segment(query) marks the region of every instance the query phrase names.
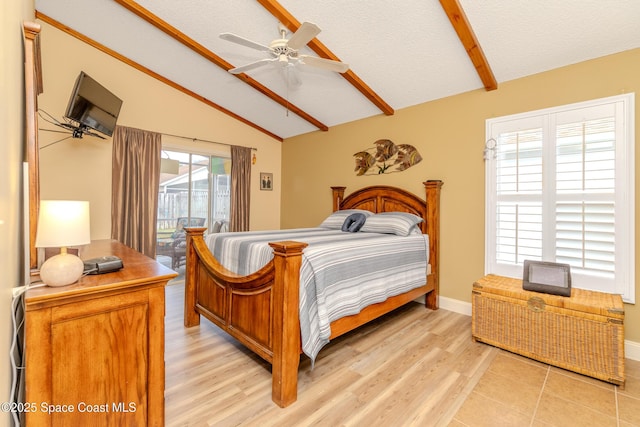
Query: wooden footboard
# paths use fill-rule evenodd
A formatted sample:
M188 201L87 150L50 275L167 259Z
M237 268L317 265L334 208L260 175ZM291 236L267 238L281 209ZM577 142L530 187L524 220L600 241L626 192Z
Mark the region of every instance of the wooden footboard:
M299 317L299 280L303 249L308 245L304 243L288 241L269 243L274 251L274 259L257 272L247 276L240 276L226 269L215 259L206 245L203 236L205 228L186 228L187 237L184 322L186 327L199 325L201 314L217 325L272 365L272 400L280 406L285 407L297 400L297 380L301 349ZM439 268L439 204L441 181L428 181L424 183L427 197L425 201L403 190L385 186L371 187L357 191L344 199L344 187L333 187L334 210L358 208L374 212L397 211L409 212L422 216L425 220L422 230L429 235L429 262L432 272L425 277L425 285L366 308L357 314L339 319L331 324L332 338L342 335L421 296L425 296L426 307L433 309L438 309Z
M272 400L282 408L297 400L297 376L301 350L298 305L299 296L298 292L302 251L308 244L289 241L269 243L274 250L274 259L260 270L248 276L240 276L224 268L212 255L203 239L204 228L187 228L187 268L185 282L185 327L198 326L201 314L217 325L272 365Z

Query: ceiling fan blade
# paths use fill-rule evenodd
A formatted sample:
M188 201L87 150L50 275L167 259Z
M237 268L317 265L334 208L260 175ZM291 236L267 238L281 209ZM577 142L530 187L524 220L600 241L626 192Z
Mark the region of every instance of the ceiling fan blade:
M321 29L315 24L308 22L303 22L296 32L292 35L287 44L289 48L297 50L303 47L308 43L321 32Z
M348 64L342 62L326 59L313 56L304 55L300 55L299 58L303 64L331 71L342 73L346 72L349 68Z
M257 61L241 66L228 70L230 74L239 74L259 67L271 62L277 61L277 58L272 58L270 59L264 59Z
M218 36L222 39L248 47L257 50L270 52L273 50L269 47L264 45L250 40L231 33L222 33Z

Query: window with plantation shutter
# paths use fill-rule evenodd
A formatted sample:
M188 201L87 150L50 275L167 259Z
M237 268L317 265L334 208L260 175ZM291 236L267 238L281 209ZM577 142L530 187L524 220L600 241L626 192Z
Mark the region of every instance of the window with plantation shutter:
M512 277L522 277L523 260L551 261L570 265L573 287L621 294L626 302L635 302L634 258L634 95L630 94L560 107L487 120L486 193L486 272Z

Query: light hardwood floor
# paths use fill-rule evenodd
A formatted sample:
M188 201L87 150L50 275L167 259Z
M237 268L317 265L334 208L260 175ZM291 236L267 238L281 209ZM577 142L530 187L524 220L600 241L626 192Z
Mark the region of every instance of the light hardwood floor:
M165 397L167 426L367 426L449 426L453 427L506 426L608 426L617 427L640 426L640 362L626 359L627 382L624 390L607 383L550 366L482 344L472 342L470 317L443 310L430 311L418 304L411 304L332 342L322 350L313 371L307 358L302 357L298 401L284 410L272 403L270 366L204 319L199 327L183 328L183 285L167 286L166 345L166 384Z
M492 347L472 342L470 335L470 318L446 310L431 311L419 304L413 303L333 341L321 351L312 370L309 359L303 356L300 367L298 401L283 410L271 402L271 381L270 366L203 318L200 326L187 329L183 327L183 285L167 286L166 341L166 372L165 409L167 426L312 426L353 426L448 425L497 353Z

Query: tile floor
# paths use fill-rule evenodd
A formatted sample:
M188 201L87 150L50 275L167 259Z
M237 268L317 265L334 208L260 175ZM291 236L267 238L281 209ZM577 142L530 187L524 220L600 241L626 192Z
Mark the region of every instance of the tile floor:
M615 426L622 427L640 426L640 361L625 360L626 381L625 390L598 380L544 364L499 349L499 352L450 423L450 427L471 426L534 426L538 427L555 426Z

